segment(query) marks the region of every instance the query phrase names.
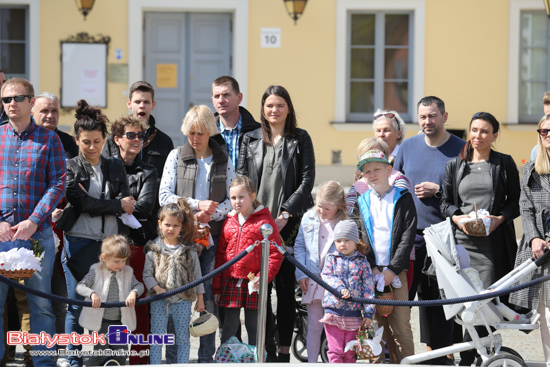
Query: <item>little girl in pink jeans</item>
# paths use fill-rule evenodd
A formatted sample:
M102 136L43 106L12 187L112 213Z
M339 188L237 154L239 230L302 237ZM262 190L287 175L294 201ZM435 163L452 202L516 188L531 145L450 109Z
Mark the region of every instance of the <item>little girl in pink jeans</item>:
M336 251L327 256L321 275L323 280L342 294L344 300L339 299L327 291L323 298L322 304L325 310L325 315L320 321L324 323L328 346L329 363L355 363L354 350L344 352L346 344L350 341L355 339L358 331L363 326L370 326L375 310L375 305L345 301L349 297L374 298L374 282L371 269L367 259L363 254L366 250L366 246L359 242L359 235L356 223L350 220L339 221L334 230L334 239Z

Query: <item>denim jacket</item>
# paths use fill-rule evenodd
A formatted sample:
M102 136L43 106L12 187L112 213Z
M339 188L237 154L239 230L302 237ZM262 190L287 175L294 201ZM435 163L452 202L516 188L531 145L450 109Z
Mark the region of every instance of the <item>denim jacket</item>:
M327 243L321 254L319 254L319 250L318 241L319 237L320 221L315 207L306 213L303 217L300 225L298 234L295 241L294 250L294 256L297 261L305 266L308 270L317 275L320 275L322 266L321 266L324 262L326 254L333 252L335 248L333 243ZM297 281L300 281L301 279L308 278L307 275L297 268L295 271ZM319 260L319 259L321 259L321 265Z
M335 251L327 256L321 275L323 280L328 284L340 292L344 289L348 289L352 297L356 297L372 299L375 297L374 280L369 262L366 257L357 251L353 254L349 256L342 255L337 251ZM363 317L372 319L375 312L375 305L358 303L340 299L326 291L321 304L327 312L348 317L361 316L359 311L363 311Z

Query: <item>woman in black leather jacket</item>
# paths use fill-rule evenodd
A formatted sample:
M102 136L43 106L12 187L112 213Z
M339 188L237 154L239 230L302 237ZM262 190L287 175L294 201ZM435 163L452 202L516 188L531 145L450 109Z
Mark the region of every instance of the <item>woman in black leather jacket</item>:
M311 193L315 178L315 160L312 140L305 130L297 128L296 116L289 93L283 86L269 86L262 97L261 128L246 134L240 147L237 174L249 177L254 184L258 199L269 208L277 226L285 245L291 248L294 244L302 216L313 204ZM288 362L295 317L295 282L294 267L285 259L275 280L277 295L277 321L280 348L279 361Z
M62 256L67 286L67 290L69 298L84 299L75 292L77 282L67 266L66 260L74 256L79 256L78 252L87 246L119 232L117 216L125 212L132 215L135 201L129 194L128 186L123 162L117 159L100 157L100 155L107 133L107 118L99 110L88 105L85 100L79 100L75 116L77 120L74 125L75 139L81 153L76 157L67 161L67 182L66 197L68 204L57 226L65 232L67 242L64 247ZM66 320L65 331L69 334L73 332L83 334L83 329L78 322L82 306L69 305ZM75 356L69 356L71 366L82 365L82 359ZM81 350L81 345L71 345L67 348L73 350L77 349Z
M144 162L141 158L141 152L144 139L145 126L141 121L129 115L118 119L112 124L112 134L117 150L113 152L113 157L123 160L126 170L130 193L135 200L133 215L143 227L137 229L129 228L129 238L134 242L130 246L132 253L129 262L138 281L143 282L143 272L145 257L143 247L148 241L157 238L157 213L152 213L158 196L157 179L157 171L154 165ZM137 321L136 328L133 332L137 334L148 335L149 331L149 317L147 304L135 306ZM148 364L148 356L134 355L130 357L130 364ZM148 350L148 346L133 344L131 348L139 353L142 350Z

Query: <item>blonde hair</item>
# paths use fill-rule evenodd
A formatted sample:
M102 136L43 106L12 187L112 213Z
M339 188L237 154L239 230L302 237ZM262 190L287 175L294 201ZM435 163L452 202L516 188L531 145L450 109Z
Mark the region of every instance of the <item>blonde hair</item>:
M195 223L193 211L190 206L184 198L179 198L176 203L171 203L164 206L159 210L158 216L159 220L158 233L160 238L164 239L160 224L168 215L176 218L181 223L182 227L179 237L182 242L186 244L192 243L196 235Z
M255 194L254 186L251 180L246 176L238 176L237 178L233 179L229 186L229 190L233 187L240 186L240 185L244 186L249 195ZM252 203L253 208L255 209L261 204L257 198Z
M342 220L347 219L347 209L344 189L341 184L335 181L326 181L320 185L316 195L316 200L317 204L321 203L325 203L334 205L338 208L335 218Z
M540 175L545 175L550 173L550 160L547 149L543 146L542 141L542 137L538 134L537 148L537 152L535 160L535 171ZM550 120L550 114L549 114L542 117L538 124L539 130L545 122Z
M373 131L376 131L376 123L382 120L386 120L391 122L393 127L396 132L401 132L401 135L399 139L397 139L397 144L401 144L404 139L405 123L404 121L397 112L393 110L389 110L377 109L373 116L390 113L394 114L394 118L388 118L384 116L372 121Z
M371 137L365 139L360 142L356 150L357 159L359 160L362 154L370 150L381 150L387 158L389 153L389 148L386 142L382 140L375 137ZM377 149L378 146L381 149Z
M182 133L187 137L191 129L201 133L206 133L210 136L213 136L219 133L218 129L216 125L216 120L214 115L208 106L204 105L199 105L191 108L186 114L183 120L181 128Z
M101 247L101 255L99 258L101 267L106 267L105 261L107 259L111 257L122 259L126 259L130 258L131 254L131 250L129 244L129 240L125 236L116 234L118 235L112 235L103 240ZM103 258L105 256L105 260Z

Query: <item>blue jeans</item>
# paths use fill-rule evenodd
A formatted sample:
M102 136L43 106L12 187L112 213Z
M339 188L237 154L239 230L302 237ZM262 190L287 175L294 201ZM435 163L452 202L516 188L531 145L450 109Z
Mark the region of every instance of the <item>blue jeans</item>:
M67 285L67 290L68 298L82 300L85 298L76 293L77 280L73 276L67 266L65 259L65 253L69 259L72 253L76 253L83 248L95 241L91 239L70 236L66 235L66 239L62 255L62 265L65 273L65 277ZM83 334L84 330L79 323L79 319L82 308L81 306L73 305L69 304L68 307L65 324L65 332L68 334L75 332L78 334ZM76 356L70 356L66 358L70 361L71 366L82 366L83 362L83 359ZM83 346L70 344L67 347L68 350L81 350Z
M51 280L55 255L55 248L52 228L49 227L41 231L37 231L32 237L35 240L41 240L40 244L44 249L44 259L41 264L42 268L41 272L35 272L30 279L25 280L25 285L31 288L37 289L47 293L51 293ZM50 300L28 293L27 298L30 314L30 334L39 334L43 331L52 336L55 334L55 318L52 311ZM31 249L30 241L14 240L16 241L0 242L0 252L8 251L13 248L26 248ZM55 366L55 362L52 356L32 356L34 366ZM0 314L4 314L4 304L8 290L8 286L4 283L0 283ZM55 351L55 347L47 349L45 345L33 345L33 350L38 351ZM4 342L5 335L2 331L0 334L0 355L4 355ZM3 330L3 319L0 317L0 330Z
M198 353L198 363L213 363L213 357L216 351L216 344L215 340L216 332L200 337L200 345ZM214 245L213 247L203 250L199 258L202 276L206 275L214 270L216 252L219 239L219 237L213 237ZM218 317L218 308L213 301L212 282L212 278L203 283L205 290L203 297L205 305L207 311ZM173 364L177 363L176 358L176 353L177 349L173 346L166 346L166 363ZM167 331L168 334L173 334L176 332L171 317L168 322Z
M165 298L151 303L151 326L150 330L151 334L171 334L175 335L175 344L171 345L172 353L176 353L175 361L166 363L175 364L188 363L190 350L190 342L189 327L191 315L191 310L192 302L183 300L175 303L167 303ZM153 343L150 347L150 364L161 364L162 345ZM175 331L173 333L167 330L167 325L169 317L172 320Z

